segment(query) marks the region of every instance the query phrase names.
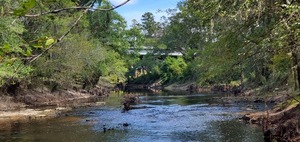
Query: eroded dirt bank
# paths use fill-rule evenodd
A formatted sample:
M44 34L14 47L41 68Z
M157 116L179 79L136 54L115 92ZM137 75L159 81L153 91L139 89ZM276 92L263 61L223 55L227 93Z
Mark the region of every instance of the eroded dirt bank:
M274 140L286 142L299 142L300 140L300 133L299 129L300 123L300 106L299 101L298 103L292 104L285 108L281 108L280 106L276 106L276 107L270 110L262 112L251 113L244 116L243 115L243 119L249 123L254 124L259 124L263 127L265 140L270 142Z
M51 118L59 116L62 112L71 111L73 107L86 106L104 105L100 98L108 95L109 89L100 87L88 91L84 90L66 90L49 93L51 92L40 90L34 90L19 92L19 94L13 97L11 96L0 97L0 130L14 127L15 124L26 121ZM221 101L247 101L268 102L272 102L276 104L274 108L268 111L245 114L242 119L251 124L259 124L263 129L266 142L271 140L295 142L300 141L300 134L299 130L300 122L300 106L299 102L293 103L292 105L282 104L281 103L286 101L291 98L287 95L285 91L270 95L273 97L260 96L255 94L256 92L252 90L248 90L237 93L233 96L225 96ZM169 90L201 92L213 92L212 88L204 88L198 87L191 83L187 83L185 84L174 84L165 88L165 89ZM222 90L219 92L225 92L225 95L229 93L234 93L234 90L227 90L226 86L213 87L217 92L216 88Z
M110 90L109 88L97 87L90 90L62 90L54 92L50 92L46 90L25 90L19 91L17 95L13 96L0 96L0 129L8 129L13 128L15 124L29 121L34 120L53 118L59 116L64 112L72 110L73 108L87 106L99 106L105 104L103 100L109 94Z

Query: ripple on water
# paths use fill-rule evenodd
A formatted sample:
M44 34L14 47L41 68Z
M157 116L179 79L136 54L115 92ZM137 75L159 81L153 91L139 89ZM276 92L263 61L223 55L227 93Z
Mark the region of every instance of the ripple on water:
M243 106L235 105L209 105L215 103L211 101L213 96L203 95L182 95L160 96L144 96L140 97L141 103L135 107L143 107L143 109L136 109L123 113L120 103L106 103L108 104L114 104L110 106L80 109L70 114L68 118L59 118L56 120L38 123L34 125L29 125L21 132L15 135L13 137L21 141L71 141L120 142L188 142L197 142L217 142L221 141L240 142L259 142L263 141L262 132L237 121L235 113L241 111ZM0 141L6 138L11 138L13 136L6 135L1 134ZM121 100L118 98L111 101Z

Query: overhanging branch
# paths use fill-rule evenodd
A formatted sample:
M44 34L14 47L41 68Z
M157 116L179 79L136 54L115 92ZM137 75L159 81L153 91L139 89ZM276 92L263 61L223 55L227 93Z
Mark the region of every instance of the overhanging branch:
M72 10L92 10L97 11L95 10L104 11L111 11L120 7L124 5L130 1L131 0L127 0L122 3L116 6L114 6L110 8L104 8L106 9L100 8L93 8L89 6L87 7L73 7L58 9L50 11L37 14L27 14L23 16L25 17L38 17L44 15L50 14L54 14L65 11ZM13 12L10 12L10 14L13 14Z
M52 44L47 48L39 54L34 56L30 56L32 57L26 60L29 60L24 64L29 64L33 62L46 53L58 43L60 43L71 31L78 23L80 20L88 10L92 9L93 8L92 7L96 0L94 0L90 6L86 7L78 7L68 8L60 9L52 11L39 14L31 15L26 15L24 16L31 17L35 17L43 15L52 13L56 13L67 10L74 9L84 9L83 13L81 14L69 29L69 30L58 39L57 42L56 42ZM126 1L118 5L111 8L105 9L93 9L94 10L108 11L113 10L129 2L131 0L126 0ZM18 65L16 69L15 69L13 74L15 74L19 72L23 67L23 66ZM4 85L8 85L13 79L13 77L10 77L3 82L5 82ZM11 14L13 14L12 12Z
M91 5L83 9L86 9L83 12L77 19L65 34L62 35L57 41L57 42L52 44L42 52L41 53L37 55L32 57L29 61L28 63L31 63L47 52L52 48L55 46L53 45L55 45L63 40L71 31L78 23L80 20L88 10L92 8L92 7L95 2L95 0ZM97 9L99 10L106 11L113 10L125 4L131 0L126 0L126 1L114 7L107 9Z
M83 12L76 20L66 33L61 36L57 41L57 42L52 44L42 52L41 53L37 55L32 57L29 61L28 63L31 63L47 52L52 48L55 46L53 45L55 45L63 40L71 31L78 23L80 20L84 15L93 5L95 1L95 0L94 1L90 6L86 8Z

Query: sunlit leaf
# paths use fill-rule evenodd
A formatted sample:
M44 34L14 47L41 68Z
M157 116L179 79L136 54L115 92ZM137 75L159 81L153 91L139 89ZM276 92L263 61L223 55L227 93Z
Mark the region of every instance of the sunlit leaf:
M28 57L29 56L33 55L32 54L32 50L29 48L27 48L27 50L23 52L23 55Z
M0 51L4 53L9 53L10 51L10 46L9 45L5 43L1 48L0 46Z
M47 39L45 45L46 46L48 46L54 43L54 39L50 38L51 39Z
M31 45L35 48L43 48L43 46L39 45Z

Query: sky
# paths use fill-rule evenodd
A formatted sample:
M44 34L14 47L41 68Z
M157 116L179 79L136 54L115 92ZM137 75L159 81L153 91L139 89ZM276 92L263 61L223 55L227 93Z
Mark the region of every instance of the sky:
M129 26L133 23L131 22L134 18L135 19L140 23L142 15L146 12L150 12L154 14L155 18L155 19L158 23L160 21L160 17L164 15L167 16L167 14L162 12L157 13L159 12L156 11L160 10L164 11L171 8L171 9L176 8L178 2L182 0L130 0L128 3L117 9L116 10L120 15L124 17L127 22L128 27ZM122 3L127 0L109 0L113 5L117 5Z

